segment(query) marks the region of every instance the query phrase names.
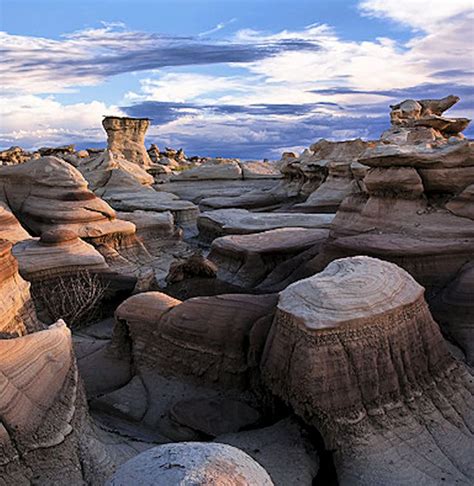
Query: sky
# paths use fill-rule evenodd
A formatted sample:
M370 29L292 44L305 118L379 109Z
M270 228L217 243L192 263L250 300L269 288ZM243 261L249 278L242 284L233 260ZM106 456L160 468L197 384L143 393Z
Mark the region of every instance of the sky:
M146 142L185 150L188 155L239 157L243 159L278 159L284 150L300 151L319 139L340 140L356 138L375 139L389 126L389 105L407 99L439 98L454 93L462 98L447 114L474 118L474 0L99 0L0 0L0 148L18 145L28 149L74 143L79 148L105 146L105 134L100 124L104 115L147 117L152 119ZM474 127L469 127L464 134L474 137Z

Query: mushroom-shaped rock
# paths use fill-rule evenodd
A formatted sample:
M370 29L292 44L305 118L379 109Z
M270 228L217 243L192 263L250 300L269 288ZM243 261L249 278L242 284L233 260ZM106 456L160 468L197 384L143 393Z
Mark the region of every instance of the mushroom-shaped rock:
M116 317L118 324L114 338L116 345L120 345L120 336L129 335L131 340L133 361L140 371L154 369L164 375L181 377L204 384L215 385L219 387L246 387L254 377L273 313L276 300L274 295L252 295L228 294L212 297L195 297L182 302L159 292L146 292L129 298L117 308ZM122 330L126 325L126 333Z
M145 146L145 135L150 123L149 119L143 118L132 118L126 117L106 116L103 121L102 124L107 134L108 148L111 152L121 156L132 163L147 167L151 165L151 160Z
M6 240L13 244L26 239L30 238L30 236L26 230L21 226L17 219L10 210L6 204L0 201L0 239Z
M423 298L424 289L407 273L393 264L368 257L354 257L334 261L321 273L291 285L281 293L275 317L262 361L262 378L271 391L290 405L307 423L316 427L322 433L327 449L333 449L339 485L352 485L451 484L472 484L474 473L472 458L474 443L473 425L474 421L473 378L463 364L452 357Z
M12 336L21 336L29 332L33 332L42 328L42 324L38 321L32 299L30 293L30 283L25 281L18 273L18 263L11 253L12 244L0 239L0 334Z
M15 213L23 225L31 231L39 234L51 229L68 229L74 231L79 237L90 238L123 238L134 234L135 230L133 224L116 219L114 210L105 202L98 198L88 189L86 181L78 170L66 162L52 156L29 161L17 166L5 167L0 167L0 192L8 199L10 207Z
M45 231L39 239L29 239L16 244L13 250L14 255L18 261L21 275L32 282L46 278L70 275L80 271L101 272L110 270L104 258L93 246L78 238L74 232L64 229Z
M268 474L257 462L244 452L236 448L225 444L213 443L186 442L182 443L167 444L156 447L142 453L122 465L108 482L106 486L128 486L132 484L139 484L143 486L170 486L174 485L187 486L272 486L273 483Z
M87 407L81 387L72 349L71 334L64 322L60 321L47 329L17 338L0 340L0 481L4 484L101 484L112 470L107 454L97 440L92 436L87 414Z

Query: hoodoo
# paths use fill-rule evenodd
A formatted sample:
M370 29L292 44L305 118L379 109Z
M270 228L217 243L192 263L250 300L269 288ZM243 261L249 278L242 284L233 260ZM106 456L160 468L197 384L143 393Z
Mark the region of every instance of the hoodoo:
M291 285L280 294L277 310L262 362L263 379L271 391L290 405L303 420L321 432L328 448L335 451L335 461L340 485L395 485L411 483L432 484L471 484L474 476L471 454L474 449L474 418L473 377L465 367L451 356L423 297L424 289L404 271L391 263L367 257L354 257L334 261L321 273Z

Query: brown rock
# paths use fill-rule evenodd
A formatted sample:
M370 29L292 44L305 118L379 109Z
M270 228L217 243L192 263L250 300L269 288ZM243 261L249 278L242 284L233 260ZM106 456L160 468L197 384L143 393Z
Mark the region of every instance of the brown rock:
M275 301L275 295L222 295L214 297L197 297L182 302L159 292L148 292L131 297L118 307L116 314L117 325L116 332L116 341L120 341L120 329L125 329L131 340L133 361L139 370L153 369L161 374L179 377L221 387L245 387L249 380L255 379L255 373Z
M2 459L0 463L0 477L4 484L29 484L35 482L39 484L102 484L113 469L113 465L103 447L94 436L89 421L87 410L73 355L70 332L64 323L60 321L45 330L14 339L0 340L0 447Z
M20 336L43 328L42 324L38 321L33 303L30 294L30 284L21 278L18 272L18 263L11 253L12 245L4 240L0 240L0 334L12 336Z
M321 273L292 285L280 294L278 308L262 361L263 379L272 392L288 403L303 420L320 431L328 448L333 450L339 485L387 484L391 485L422 482L428 478L433 484L452 483L469 484L474 477L470 451L474 448L472 377L464 366L452 357L423 298L423 289L405 272L392 264L365 257L355 257L334 261Z
M231 235L215 239L212 243L209 259L217 265L217 277L221 280L237 286L250 289L255 287L265 279L277 266L310 248L319 245L327 239L329 231L321 229L296 228L281 228L248 235Z

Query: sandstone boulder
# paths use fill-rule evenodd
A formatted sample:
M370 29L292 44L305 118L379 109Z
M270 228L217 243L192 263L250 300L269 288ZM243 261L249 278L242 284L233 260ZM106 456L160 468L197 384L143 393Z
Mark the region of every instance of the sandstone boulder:
M133 224L116 219L114 210L106 203L94 195L87 187L87 183L78 170L69 164L55 157L50 156L26 162L18 166L0 167L0 197L8 201L10 207L15 213L23 226L32 232L38 234L51 229L66 229L74 231L78 236L91 239L102 238L118 239L128 236L133 236L135 231Z
M236 448L228 445L215 443L184 442L159 446L142 453L121 466L107 483L108 486L128 486L132 484L139 484L144 486L165 485L173 485L192 486L198 484L204 486L231 485L242 486L272 486L273 483L265 470L247 454Z
M13 249L13 254L18 261L21 275L26 279L32 282L47 278L69 275L82 271L95 272L104 272L110 270L104 258L93 246L79 239L75 233L68 230L51 230L43 233L39 239L30 239L17 243Z

